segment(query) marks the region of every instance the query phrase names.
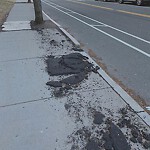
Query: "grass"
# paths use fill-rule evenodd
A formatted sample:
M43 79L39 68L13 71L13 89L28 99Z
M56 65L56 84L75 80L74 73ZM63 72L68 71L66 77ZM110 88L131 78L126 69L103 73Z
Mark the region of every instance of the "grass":
M0 24L2 24L7 16L12 7L16 0L0 0Z

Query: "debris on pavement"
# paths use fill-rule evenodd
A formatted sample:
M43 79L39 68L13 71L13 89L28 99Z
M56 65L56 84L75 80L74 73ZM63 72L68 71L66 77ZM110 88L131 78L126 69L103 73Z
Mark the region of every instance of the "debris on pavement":
M129 111L133 112L130 108L126 107L121 108L118 112L119 116L120 116L117 121L114 121L113 117L109 117L103 112L102 107L98 110L91 106L92 105L87 104L86 109L84 105L85 102L82 103L82 98L76 101L73 99L69 100L64 106L69 116L75 118L75 122L78 124L80 122L83 124L84 121L83 116L92 117L92 124L88 126L84 126L81 128L75 131L70 135L68 137L68 143L72 143L71 150L75 150L79 149L84 150L98 150L102 149L109 150L132 150L131 146L132 147L138 147L140 143L142 148L149 149L149 135L143 134L147 131L141 127L141 130L137 129L138 125L133 123L132 120L133 120L128 113ZM94 65L89 62L88 58L84 56L80 53L81 49L71 48L76 52L68 54L57 56L52 56L54 55L47 56L46 62L47 66L47 71L50 77L51 76L57 77L57 79L48 81L46 84L47 85L54 89L53 94L56 98L66 97L74 91L68 92L72 89L76 89L80 83L81 85L83 80L87 80L91 72L96 73L100 69L98 66L94 67ZM52 46L57 46L58 41L52 40L50 42ZM106 109L109 113L113 116L112 112L108 109ZM84 111L88 111L88 115L84 115ZM138 144L136 146L133 144ZM79 51L78 53L75 51Z
M66 76L61 80L53 81L49 81L45 84L54 87L59 87L60 89L58 90L55 90L55 96L57 95L58 96L58 92L61 95L60 93L70 89L75 86L79 85L84 79L88 79L88 74L93 71L94 73L96 69L94 68L93 64L92 64L88 62L88 58L79 53L70 53L72 54L64 55L63 55L59 57L49 56L47 60L46 59L47 66L47 70L50 76ZM56 42L53 41L51 44ZM56 95L56 91L57 91L57 93Z

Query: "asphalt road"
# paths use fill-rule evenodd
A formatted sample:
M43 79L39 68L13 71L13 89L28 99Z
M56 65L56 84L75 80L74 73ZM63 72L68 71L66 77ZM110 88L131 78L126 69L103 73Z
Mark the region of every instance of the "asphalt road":
M138 6L131 4L120 4L113 2L106 2L90 0L79 0L81 1L73 0L43 0L42 4L44 12L70 32L82 45L95 60L100 63L100 64L106 72L134 97L140 104L140 100L143 99L142 102L145 106L150 106L150 41L150 6Z

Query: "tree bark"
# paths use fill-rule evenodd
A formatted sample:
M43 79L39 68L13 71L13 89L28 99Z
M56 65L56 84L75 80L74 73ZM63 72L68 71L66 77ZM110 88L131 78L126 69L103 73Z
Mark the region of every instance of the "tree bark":
M43 23L43 18L42 9L41 0L33 0L34 4L35 17L35 21L38 25L39 24Z

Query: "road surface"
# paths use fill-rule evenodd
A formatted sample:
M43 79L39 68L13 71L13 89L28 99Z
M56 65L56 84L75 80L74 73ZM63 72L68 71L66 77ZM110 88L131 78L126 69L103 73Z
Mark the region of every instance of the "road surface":
M73 0L43 0L42 5L44 12L57 22L64 28L68 30L82 45L87 51L101 66L115 81L119 84L135 99L142 105L146 106L150 106L150 41L150 6L138 6L131 4L119 4L115 2L106 2L90 0L79 0L81 1Z

